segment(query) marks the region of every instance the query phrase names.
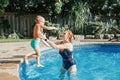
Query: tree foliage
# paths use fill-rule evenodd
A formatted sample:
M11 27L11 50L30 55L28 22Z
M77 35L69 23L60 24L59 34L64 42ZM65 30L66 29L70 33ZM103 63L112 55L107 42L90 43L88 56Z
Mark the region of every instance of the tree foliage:
M0 0L0 8L3 8L0 10L4 10L5 9L2 9L6 7L6 11L9 12L18 12L31 13L35 13L46 12L50 14L50 13L53 14L62 14L64 17L65 15L70 13L72 9L75 5L78 6L79 4L77 5L75 4L81 2L87 5L88 7L89 5L90 11L91 13L95 15L101 15L99 14L106 15L120 15L120 11L119 13L120 7L120 0ZM7 4L10 3L9 5Z
M9 0L0 0L0 14L1 16L4 12L5 11L4 8L7 7L8 3L9 5Z
M7 6L6 11L22 13L26 14L29 13L37 13L44 12L48 12L52 5L51 4L52 4L51 0L10 0L10 4ZM50 3L50 6L49 4Z
M109 15L107 16L116 15L120 15L119 8L120 10L120 1L118 0L90 0L86 1L89 6L92 13L97 15L101 15L99 14L104 15Z
M76 34L77 33L81 32L82 34L82 31L81 31L86 21L87 23L88 19L89 18L90 18L91 13L88 6L87 5L82 3L83 2L79 2L77 3L73 6L71 11L70 14L69 19L70 23L73 22L74 22L74 23L73 27L74 25L73 29L74 27L73 31L74 29Z
M77 31L81 30L82 27L83 29L84 23L89 21L88 18L90 18L91 14L92 16L101 15L108 16L119 17L116 20L117 24L120 25L120 0L0 0L0 12L4 12L4 8L6 12L16 12L21 14L25 14L42 13L46 13L50 16L52 21L56 21L54 19L58 17L59 15L62 18L66 17L70 19L66 21L68 21L67 24L67 25L71 26L72 24L72 28L76 29ZM8 4L9 2L9 6Z

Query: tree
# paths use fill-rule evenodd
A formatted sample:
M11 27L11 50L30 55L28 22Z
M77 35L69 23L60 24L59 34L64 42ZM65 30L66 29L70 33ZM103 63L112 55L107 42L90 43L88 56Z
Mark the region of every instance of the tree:
M90 18L91 13L88 6L87 5L82 3L83 2L79 2L77 3L73 6L70 14L69 15L69 20L71 24L71 20L74 25L72 26L75 26L71 28L75 28L72 30L75 30L74 33L81 34L83 34L83 28L85 23L88 22L89 19L87 18Z
M119 17L116 20L117 24L120 25L120 0L9 0L9 1L9 5L7 7L7 5L0 10L4 10L5 7L6 12L17 12L21 14L25 14L42 13L47 13L51 19L51 21L57 21L55 20L59 15L59 17L64 18L64 17L69 18L68 23L64 24L66 25L67 24L71 26L76 26L71 28L73 28L77 30L78 30L83 27L84 23L88 21L89 16L101 15L110 16ZM1 1L8 1L8 0L0 0Z
M53 6L55 1L53 0L10 0L10 4L6 7L6 12L16 12L24 14L26 14L30 13L28 14L33 13L38 13L47 12L48 13L52 6L53 3Z
M3 14L5 10L5 6L6 8L9 3L9 0L0 0L0 16L3 15Z

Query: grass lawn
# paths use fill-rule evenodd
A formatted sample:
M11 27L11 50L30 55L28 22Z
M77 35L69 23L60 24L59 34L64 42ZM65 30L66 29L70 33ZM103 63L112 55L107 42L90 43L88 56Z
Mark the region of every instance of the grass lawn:
M0 43L13 42L26 42L32 40L30 39L0 39Z

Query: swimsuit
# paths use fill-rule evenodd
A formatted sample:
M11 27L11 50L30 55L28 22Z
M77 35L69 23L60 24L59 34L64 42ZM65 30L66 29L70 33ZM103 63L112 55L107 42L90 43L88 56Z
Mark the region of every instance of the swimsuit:
M71 66L76 64L73 58L72 53L72 52L67 49L62 50L64 51L59 51L59 54L62 56L63 60L63 66L67 71Z
M32 48L36 48L39 47L40 40L32 39L31 42L31 46Z

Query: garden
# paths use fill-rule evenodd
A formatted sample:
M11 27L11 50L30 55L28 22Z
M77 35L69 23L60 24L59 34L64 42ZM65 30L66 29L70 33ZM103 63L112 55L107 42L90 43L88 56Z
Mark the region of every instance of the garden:
M120 27L120 1L118 0L0 0L0 42L19 41L27 41L32 38L32 30L34 23L34 16L37 15L41 15L45 17L47 26L54 26L59 28L59 31L43 31L46 32L48 37L51 36L57 36L57 39L60 39L60 35L63 30L68 29L72 30L75 36L76 35L83 35L85 39L110 39L111 37L115 37L119 38L120 30L119 31Z

